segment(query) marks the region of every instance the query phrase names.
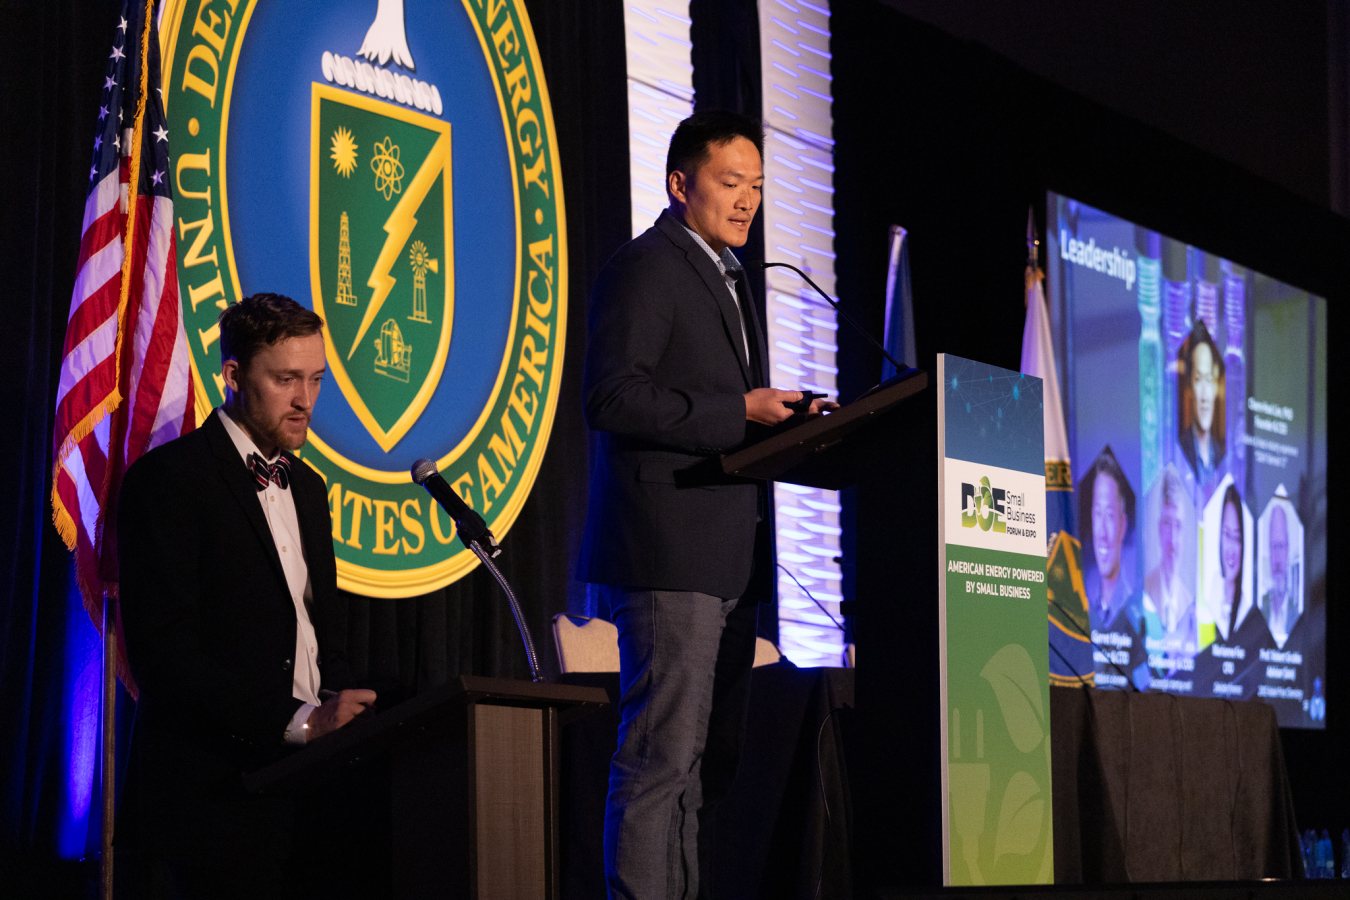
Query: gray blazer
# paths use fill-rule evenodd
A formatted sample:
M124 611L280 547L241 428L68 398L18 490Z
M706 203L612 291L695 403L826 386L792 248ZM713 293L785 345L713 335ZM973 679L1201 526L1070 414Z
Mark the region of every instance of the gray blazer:
M579 580L630 588L697 591L725 598L741 597L751 576L755 532L764 493L763 484L721 477L716 456L757 437L758 427L746 423L743 393L768 384L766 340L748 286L741 295L746 334L751 343L748 365L737 308L715 263L671 213L663 212L654 226L616 252L599 275L591 300L584 382L584 406L587 422L598 438L592 465L587 523L578 565Z

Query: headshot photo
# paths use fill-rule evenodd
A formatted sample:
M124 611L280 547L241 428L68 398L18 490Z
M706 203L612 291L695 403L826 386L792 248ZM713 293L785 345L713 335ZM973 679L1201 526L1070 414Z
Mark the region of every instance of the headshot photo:
M1225 419L1225 372L1222 354L1210 334L1203 320L1199 318L1178 352L1177 364L1178 420L1178 444L1199 485L1206 485L1211 481L1224 459L1226 434Z
M1109 444L1098 455L1079 485L1079 512L1080 534L1083 547L1084 578L1092 630L1125 630L1127 625L1137 631L1139 623L1139 585L1134 540L1136 496ZM1121 613L1128 608L1131 613L1122 619Z
M1254 519L1241 497L1231 475L1225 475L1206 504L1201 517L1203 539L1201 583L1197 613L1201 646L1216 642L1233 643L1254 606L1254 550L1255 538Z
M1194 655L1198 648L1195 583L1196 579L1196 522L1190 494L1176 468L1170 462L1162 471L1147 498L1143 531L1145 555L1144 609L1148 623L1147 649L1151 653L1163 653L1170 657Z
M1303 548L1304 528L1282 483L1261 515L1258 525L1258 607L1278 648L1283 649L1303 611Z

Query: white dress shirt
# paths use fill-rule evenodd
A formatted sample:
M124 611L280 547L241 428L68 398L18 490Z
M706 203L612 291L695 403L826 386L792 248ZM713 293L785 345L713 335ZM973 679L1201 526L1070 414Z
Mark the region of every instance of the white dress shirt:
M685 225L686 229L698 244L712 259L727 283L733 302L737 308L745 353L746 364L750 364L749 344L744 312L741 307L740 299L735 287L737 278L732 272L739 273L740 277L744 277L743 269L729 249L725 248L720 256L692 229Z
M278 552L296 613L297 627L293 674L293 697L303 702L285 731L286 743L304 744L307 739L307 722L311 713L321 702L319 698L320 682L317 641L308 608L312 600L312 593L294 499L289 487L283 489L274 481L269 481L266 488L257 494ZM279 451L267 460L247 434L221 407L218 411L223 425L246 464L249 456L256 453L270 464L276 461Z

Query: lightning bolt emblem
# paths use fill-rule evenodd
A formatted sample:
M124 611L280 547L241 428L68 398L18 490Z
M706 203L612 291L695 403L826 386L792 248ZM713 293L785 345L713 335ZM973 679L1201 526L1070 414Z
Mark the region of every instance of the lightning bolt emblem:
M398 279L389 274L396 261L401 257L404 246L417 224L416 213L440 173L449 170L451 145L449 133L442 133L437 140L411 183L383 226L387 237L367 282L373 293L347 357L350 361Z

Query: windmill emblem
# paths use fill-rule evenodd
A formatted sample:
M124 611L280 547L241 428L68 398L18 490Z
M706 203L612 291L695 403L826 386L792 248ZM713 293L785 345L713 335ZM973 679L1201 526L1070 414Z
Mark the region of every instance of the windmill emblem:
M428 324L432 321L427 316L426 275L428 270L439 275L439 260L428 257L427 246L419 240L413 243L410 249L410 263L414 271L413 314L407 318L411 320Z

